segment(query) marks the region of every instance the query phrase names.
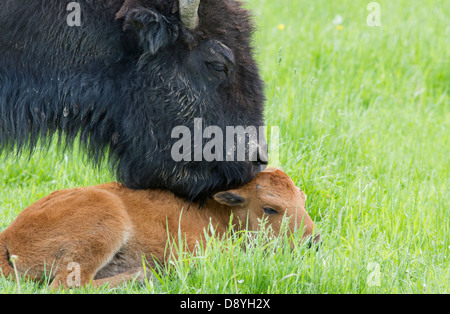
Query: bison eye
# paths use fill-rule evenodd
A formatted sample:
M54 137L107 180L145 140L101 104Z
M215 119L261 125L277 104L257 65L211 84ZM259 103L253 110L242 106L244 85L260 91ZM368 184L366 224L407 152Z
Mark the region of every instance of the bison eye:
M268 207L264 207L263 209L266 214L269 215L273 215L278 214L278 211L272 208Z
M226 72L227 68L226 68L225 64L218 62L208 62L206 63L208 67L208 68L214 71L219 72Z

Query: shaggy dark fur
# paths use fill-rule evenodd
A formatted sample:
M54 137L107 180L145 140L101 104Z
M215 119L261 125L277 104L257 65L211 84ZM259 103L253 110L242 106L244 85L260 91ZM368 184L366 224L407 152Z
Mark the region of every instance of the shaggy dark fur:
M238 0L202 0L199 8L200 26L194 31L186 30L181 24L178 11L178 2L174 0L127 0L125 10L120 10L125 0L77 0L81 7L81 27L69 27L66 22L68 0L1 0L0 5L0 151L33 151L39 140L48 145L55 133L66 147L71 147L78 134L90 160L98 163L106 156L117 171L117 179L132 188L167 188L179 195L191 199L203 198L218 190L240 185L251 180L260 169L259 162L175 162L171 156L171 147L178 139L171 139L172 128L183 124L193 130L193 118L202 118L204 126L217 125L225 130L225 126L263 126L263 85L253 58L250 40L252 32L251 19Z

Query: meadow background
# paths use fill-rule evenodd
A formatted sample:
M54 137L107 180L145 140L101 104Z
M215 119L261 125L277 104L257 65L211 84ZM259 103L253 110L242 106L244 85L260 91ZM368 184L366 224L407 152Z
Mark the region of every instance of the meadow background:
M171 264L166 274L142 287L136 284L125 285L116 289L87 287L58 293L361 293L450 293L450 109L449 98L450 76L450 0L412 0L380 1L381 27L370 27L367 23L369 1L295 0L248 0L247 7L253 11L257 28L254 37L255 52L266 87L266 120L268 125L280 127L280 165L308 195L307 208L324 240L319 251L313 251L301 246L293 251L282 248L283 239L266 239L263 233L251 240L244 234L223 242L212 239L199 257L185 255ZM96 184L114 180L105 164L99 171L91 166L80 152L61 152L54 145L30 157L0 159L0 230L5 229L26 206L55 190ZM21 292L46 293L51 292L45 285L21 282ZM0 293L16 293L18 288L17 284L0 277ZM244 242L248 245L248 250L241 249Z

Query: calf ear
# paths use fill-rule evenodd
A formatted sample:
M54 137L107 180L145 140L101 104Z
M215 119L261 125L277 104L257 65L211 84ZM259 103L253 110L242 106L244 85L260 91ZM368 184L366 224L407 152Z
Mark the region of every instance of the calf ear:
M216 193L213 197L218 203L223 204L229 206L237 206L244 205L246 202L245 198L237 191L235 190L230 190L228 191L220 192Z
M148 51L152 54L156 54L160 49L172 43L177 39L179 31L177 23L170 23L166 17L156 11L145 8L139 7L127 11L124 15L124 30L130 30L136 32L140 46L143 50Z

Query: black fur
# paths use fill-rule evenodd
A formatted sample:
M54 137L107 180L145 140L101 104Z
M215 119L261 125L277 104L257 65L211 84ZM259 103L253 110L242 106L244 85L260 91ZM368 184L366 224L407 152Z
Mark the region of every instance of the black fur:
M247 183L259 170L259 164L250 161L236 162L175 162L171 157L171 146L179 139L171 139L171 131L175 126L184 125L193 130L193 118L203 118L203 125L232 126L263 126L263 85L253 58L250 42L252 27L248 13L237 0L202 0L199 11L200 25L195 31L186 30L181 24L175 0L148 0L134 1L123 17L115 20L115 15L123 5L123 0L77 0L81 7L81 27L69 27L66 22L68 0L1 0L0 5L0 151L34 151L39 139L44 144L49 144L56 133L65 147L71 147L78 136L90 159L99 164L106 156L117 173L117 179L132 188L167 188L179 195L191 199L207 198L212 192ZM232 50L232 56L228 56L222 45ZM207 67L219 61L219 69Z

